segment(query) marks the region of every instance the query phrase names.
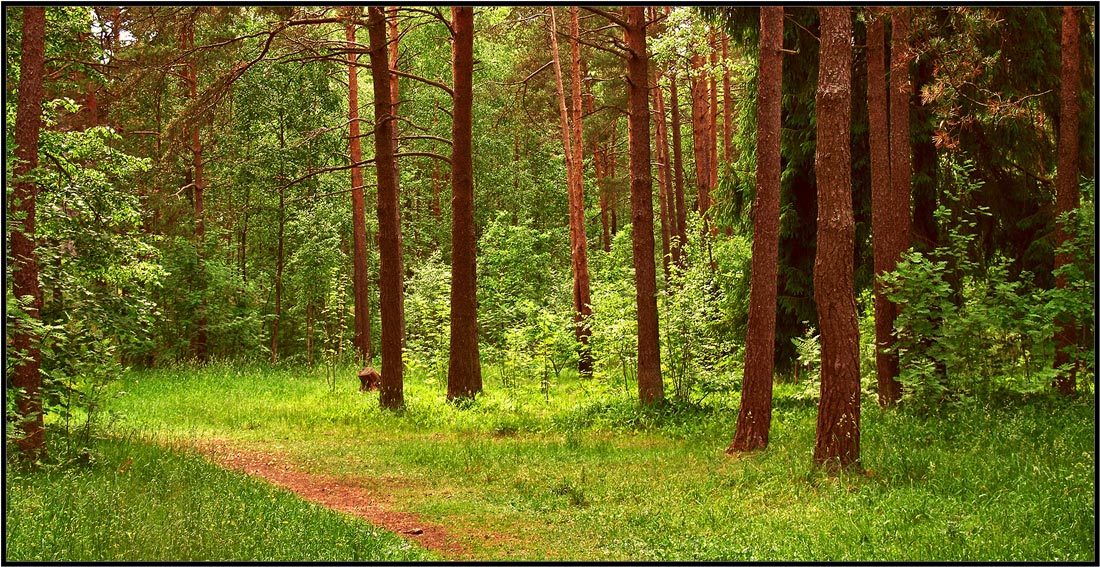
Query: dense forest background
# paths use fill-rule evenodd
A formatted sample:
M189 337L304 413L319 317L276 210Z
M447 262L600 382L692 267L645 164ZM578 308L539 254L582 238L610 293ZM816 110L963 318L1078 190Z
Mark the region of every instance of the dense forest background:
M643 35L649 54L649 132L628 132L629 100L622 15L595 9L496 7L473 9L469 133L461 133L457 19L440 7L387 9L380 44L364 9L160 5L133 7L49 7L45 11L40 134L31 171L21 170L16 114L23 100L24 9L5 8L6 264L6 387L27 359L40 350L44 411L66 414L126 369L223 360L318 366L358 360L385 370L387 296L403 301L398 364L446 383L456 345L451 335L457 294L461 227L472 230L476 279L475 354L484 366L485 389L532 381L550 384L567 371L642 388L647 366L640 358L637 291L630 166L646 145L652 184L650 211L662 396L688 404L743 386L750 308L757 170L760 9L648 9ZM1077 10L1078 89L1065 94L1063 8L1050 6L857 9L852 12L850 176L854 232L853 266L862 390L876 393L874 230L909 232L908 252L883 280L882 294L901 307L891 330L902 398L916 408L955 403L1003 389L1038 390L1072 372L1078 390L1093 388L1094 284L1095 10ZM791 7L782 15L780 152L773 356L776 380L806 383L808 396L820 395L821 347L814 281L819 189L815 171L821 20L816 9ZM909 89L889 99L891 121L903 116L911 150L911 231L872 223L873 161L868 44L876 21L886 80L910 76ZM37 296L18 289L17 233L34 243ZM470 154L471 219L456 218L458 155L465 144ZM1065 98L1077 102L1079 127L1063 133ZM375 82L380 45L387 51L390 85ZM584 255L586 301L578 301L578 245ZM1058 152L1072 142L1081 154L1067 172ZM394 160L394 184L376 175L383 157ZM33 213L28 217L19 183L33 184ZM393 141L383 156L374 138L382 131ZM1064 178L1080 198L1064 207ZM397 265L382 257L395 242ZM22 349L10 337L33 336Z

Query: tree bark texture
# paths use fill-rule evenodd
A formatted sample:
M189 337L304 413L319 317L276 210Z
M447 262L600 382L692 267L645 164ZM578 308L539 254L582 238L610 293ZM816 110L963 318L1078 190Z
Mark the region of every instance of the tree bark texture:
M1055 210L1058 215L1076 210L1079 205L1078 172L1079 148L1079 71L1080 61L1078 8L1066 5L1063 9L1061 40L1062 58L1061 81L1061 119L1059 127ZM1063 395L1070 396L1076 394L1076 364L1074 358L1077 341L1076 322L1067 320L1056 320L1054 366L1058 371L1053 383L1054 388ZM1059 219L1056 225L1055 236L1056 250L1070 240L1070 235ZM1055 270L1073 262L1073 258L1069 254L1055 253ZM1065 275L1056 277L1056 289L1064 289L1069 284ZM1072 365L1067 369L1059 369L1064 364Z
M710 205L710 192L709 181L710 177L709 154L707 135L709 123L709 115L708 85L703 68L705 57L698 53L691 56L692 74L690 82L690 92L692 103L692 127L693 147L695 159L697 190L696 210L702 216L706 215ZM704 226L708 225L704 218Z
M872 235L875 279L874 294L876 345L876 365L879 404L883 407L893 406L900 399L901 385L897 380L899 367L897 353L886 351L896 343L893 330L898 308L887 297L878 278L884 273L895 269L903 249L898 247L906 242L894 223L899 207L907 207L908 199L900 200L891 185L889 134L885 66L885 24L882 16L873 19L868 28L867 40L869 139L872 199Z
M723 160L728 168L732 163L732 105L730 74L728 66L729 49L728 51L729 38L727 34L723 33L721 41L723 72Z
M365 363L372 358L371 324L369 306L369 283L365 211L362 168L358 165L362 160L357 71L357 53L351 51L357 47L355 24L349 20L345 25L345 35L349 51L348 55L349 91L349 148L350 162L353 237L353 272L352 276L354 305L354 343L361 362Z
M569 185L569 220L573 277L574 320L576 338L578 342L578 371L581 376L592 376L593 364L589 343L592 332L587 322L591 314L590 278L587 260L587 238L585 228L583 185L583 143L581 81L581 62L579 45L579 7L570 6L571 61L571 102L570 129L572 157L569 163L572 181ZM553 43L557 43L554 36Z
M38 263L35 235L36 201L38 188L28 174L38 166L38 144L41 125L41 111L44 94L43 85L44 65L45 11L44 7L24 7L20 65L15 131L15 162L12 174L13 189L9 208L11 223L10 239L12 266L13 294L18 298L30 297L30 303L22 307L28 318L39 320L43 301L38 279ZM13 350L24 358L15 367L11 378L13 387L21 391L17 401L19 436L15 443L27 461L34 462L46 457L45 429L43 425L39 338L23 322L15 321L12 339Z
M757 120L757 157L756 190L753 206L753 241L752 245L750 301L741 402L734 439L728 449L728 453L761 449L767 446L770 429L774 364L774 345L777 299L779 201L781 168L780 134L781 110L783 7L761 7L760 59Z
M818 196L817 248L814 271L814 293L821 332L821 388L813 462L831 471L859 466L860 418L860 380L858 326L854 288L854 218L852 204L850 135L851 97L852 32L850 8L821 8L821 43L818 86L816 101L817 129L816 167Z
M899 7L892 14L891 59L891 87L889 108L890 116L889 130L890 142L890 170L893 208L892 233L897 240L893 247L899 250L898 254L909 248L911 224L910 203L912 168L910 132L910 99L913 90L909 66L913 56L909 43L909 27L911 15L907 7Z
M663 401L664 393L660 362L658 318L656 295L656 270L654 258L654 237L650 143L649 139L648 76L648 57L646 43L645 8L640 6L623 7L626 16L625 39L627 50L629 118L631 135L629 140L632 231L638 326L638 365L637 374L640 403L650 405Z
M192 190L195 219L195 236L200 272L202 272L205 234L204 225L204 192L202 150L198 123L192 125L191 138L192 162ZM201 361L206 361L208 354L207 319L206 314L207 300L203 293L196 333L192 340L191 348L196 358ZM197 97L197 64L193 59L187 62L185 71L190 98L193 102ZM194 48L194 18L184 24L185 26L181 34L181 42L185 51Z
M400 208L395 174L392 126L393 120L390 90L385 18L382 7L369 7L368 12L368 27L371 69L374 92L375 126L375 162L378 188L377 209L379 228L380 274L379 291L380 295L382 376L379 401L383 407L394 409L403 406L403 340L405 332L403 297L403 268Z
M709 35L710 51L710 66L708 70L709 80L709 99L707 143L709 154L708 160L709 188L712 192L717 187L718 165L718 130L717 126L718 106L718 92L717 79L713 72L718 63L718 52L717 37L715 32L712 28ZM717 222L711 223L712 233L717 230Z
M668 155L667 133L665 131L664 103L660 85L660 72L657 71L652 88L654 103L656 109L655 132L655 145L657 156L658 206L661 224L662 252L662 263L666 282L670 276L670 264L671 258L670 239L675 233L672 223L674 213L670 214L669 201L668 197L671 190L671 179Z
M452 163L452 261L450 350L447 399L472 398L482 390L482 382L477 331L476 280L476 242L474 221L472 159L472 81L473 59L473 8L469 6L452 7L452 22L454 37L452 58L454 99L452 138L453 142Z
M387 20L389 56L388 61L391 70L398 71L399 45L400 37L397 20L398 6L392 6L387 9ZM399 85L399 75L391 72L389 81L390 89L390 99L392 106L392 114L394 118L391 123L392 127L393 149L395 154L400 151L399 132L397 117L400 110ZM397 158L394 157L395 184L400 196L400 171Z
M670 79L670 95L672 142L672 161L674 184L674 196L676 215L677 238L676 242L677 256L680 260L679 265L684 268L684 247L686 243L686 219L687 211L685 202L682 155L681 126L677 82L677 77L674 73Z

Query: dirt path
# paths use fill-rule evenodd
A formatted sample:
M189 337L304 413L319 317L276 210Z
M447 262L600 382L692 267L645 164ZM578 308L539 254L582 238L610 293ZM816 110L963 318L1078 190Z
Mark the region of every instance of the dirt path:
M223 440L207 440L199 445L199 450L221 466L261 478L290 491L308 501L361 518L412 541L428 549L440 552L446 559L471 559L470 550L442 526L423 521L415 514L392 509L384 497L370 492L354 482L321 474L306 472L284 455L243 449Z

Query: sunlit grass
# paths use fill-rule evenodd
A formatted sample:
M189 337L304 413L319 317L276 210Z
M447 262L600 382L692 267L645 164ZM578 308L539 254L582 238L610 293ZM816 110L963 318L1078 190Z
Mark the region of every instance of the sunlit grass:
M1091 402L1039 396L989 407L975 405L930 418L879 409L870 399L863 404L863 473L829 477L811 467L816 406L791 397L802 385L778 385L770 447L759 454L732 458L724 454L736 421L737 394L710 397L704 405L673 404L664 409L641 411L630 391L568 376L553 384L548 401L536 382L506 389L487 375L486 393L468 408L446 404L443 380L418 374L406 376L406 410L394 414L379 408L377 394L359 394L353 368L342 369L333 391L320 371L213 366L202 370L182 369L132 373L118 387L127 393L112 402L125 427L182 440L219 436L257 449L281 452L314 471L363 479L371 489L391 495L395 505L453 529L481 559L954 561L959 560L1088 561L1094 560L1094 409Z
M360 520L307 503L285 491L239 473L222 469L180 447L163 447L137 438L98 441L89 459L32 472L9 467L7 479L6 559L18 561L74 562L116 561L406 561L434 559L433 555L400 538Z

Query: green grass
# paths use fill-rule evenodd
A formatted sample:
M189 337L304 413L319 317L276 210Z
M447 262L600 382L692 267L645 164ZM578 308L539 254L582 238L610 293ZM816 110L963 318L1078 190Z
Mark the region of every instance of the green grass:
M1069 401L1052 396L1012 397L927 418L881 409L865 398L862 422L862 474L826 475L810 466L817 406L794 398L801 385L777 385L770 448L738 459L723 454L736 422L737 394L710 397L705 405L674 405L660 410L641 411L632 392L568 376L553 385L548 402L536 383L506 389L486 370L486 393L463 409L446 403L443 381L418 374L406 376L406 409L396 414L379 409L377 394L359 394L353 368L345 368L333 392L319 370L214 365L202 370L185 368L131 373L119 385L110 409L120 414L119 428L154 433L175 444L213 436L253 449L280 452L312 471L361 480L374 491L387 494L395 506L447 527L473 550L475 559L582 560L1095 561L1094 410L1091 400ZM248 506L228 517L249 517Z
M357 519L304 502L289 493L240 473L224 470L181 448L174 450L138 440L118 439L98 442L89 459L32 472L11 468L7 471L7 560L59 562L124 561L404 561L429 560L437 557L396 536Z

